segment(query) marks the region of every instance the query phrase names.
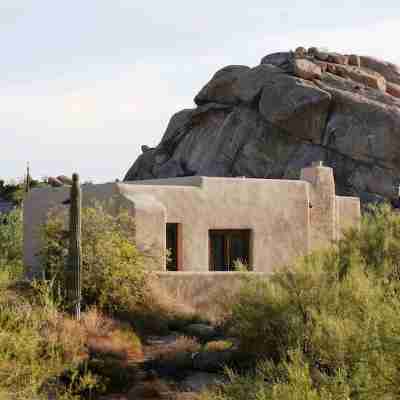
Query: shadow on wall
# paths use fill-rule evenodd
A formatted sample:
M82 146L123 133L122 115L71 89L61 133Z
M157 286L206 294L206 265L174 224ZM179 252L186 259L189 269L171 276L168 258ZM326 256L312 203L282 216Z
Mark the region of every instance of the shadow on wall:
M160 302L176 302L177 312L181 312L187 314L196 314L204 316L211 321L217 322L229 311L230 306L246 280L256 276L265 280L270 275L266 273L228 272L214 272L211 274L208 272L156 272L157 279L152 281L152 289Z

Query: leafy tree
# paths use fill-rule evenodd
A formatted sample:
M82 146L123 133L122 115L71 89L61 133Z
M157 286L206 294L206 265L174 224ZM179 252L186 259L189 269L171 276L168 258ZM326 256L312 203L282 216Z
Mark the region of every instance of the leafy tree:
M108 213L100 204L82 209L82 299L84 306L95 305L109 312L126 313L131 311L139 304L144 302L146 297L146 282L147 272L152 270L156 260L151 255L140 252L135 245L134 232L135 228L133 218L128 212L122 211L115 216ZM54 209L49 215L43 230L44 245L41 253L43 265L48 278L57 281L59 289L65 288L64 274L68 251L67 215L66 210Z

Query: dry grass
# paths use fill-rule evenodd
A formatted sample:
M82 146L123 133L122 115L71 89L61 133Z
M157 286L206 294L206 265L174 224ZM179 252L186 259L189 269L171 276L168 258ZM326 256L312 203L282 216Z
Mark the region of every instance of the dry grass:
M87 337L87 333L82 325L78 322L64 315L58 313L54 313L49 320L47 325L43 330L43 336L47 338L49 346L60 346L64 351L64 358L70 360L74 363L77 363L87 358L88 355L86 349Z
M114 329L116 325L116 321L106 316L102 313L95 307L93 307L83 314L82 317L81 323L85 330L88 336L92 336L97 335L102 336L106 335Z
M143 359L141 342L139 338L128 325L104 315L97 308L93 308L84 314L81 323L81 327L84 331L86 336L86 345L91 353L95 353L110 354L122 360L129 361L138 361Z

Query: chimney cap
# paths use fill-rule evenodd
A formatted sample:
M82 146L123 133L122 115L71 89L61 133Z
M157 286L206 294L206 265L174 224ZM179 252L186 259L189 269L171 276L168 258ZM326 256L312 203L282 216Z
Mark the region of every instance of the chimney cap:
M313 161L312 163L312 167L323 167L324 165L323 161L319 160L321 161Z

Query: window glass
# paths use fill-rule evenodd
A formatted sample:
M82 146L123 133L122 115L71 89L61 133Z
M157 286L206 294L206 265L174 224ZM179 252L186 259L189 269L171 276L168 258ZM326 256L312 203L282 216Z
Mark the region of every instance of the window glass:
M209 230L209 264L210 270L219 271L231 271L235 270L235 262L239 261L249 267L250 256L249 258L250 246L250 230Z
M167 256L168 254L167 261L167 271L178 271L178 224L172 223L166 223L166 238Z

